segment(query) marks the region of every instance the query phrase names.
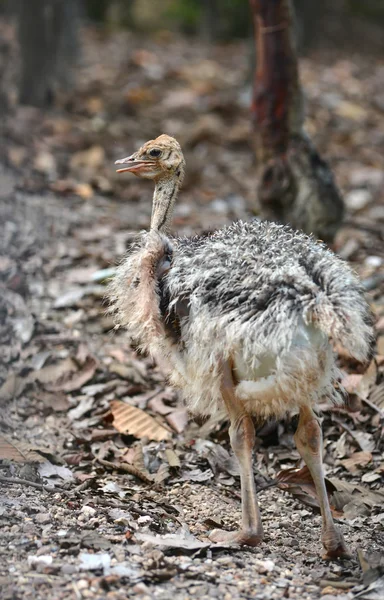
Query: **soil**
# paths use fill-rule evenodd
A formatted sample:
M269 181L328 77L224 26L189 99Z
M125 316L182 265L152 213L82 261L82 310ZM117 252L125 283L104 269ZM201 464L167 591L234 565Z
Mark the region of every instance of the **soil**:
M166 365L158 365L129 346L123 331L115 331L105 304L105 280L131 243L135 232L149 225L151 186L114 174L113 161L133 152L143 142L163 132L177 136L185 149L188 175L174 219L174 230L186 235L211 230L239 218L248 219L257 214L256 179L249 112L248 47L245 43L209 47L166 34L149 38L117 33L105 37L86 29L76 89L47 112L17 105L12 94L2 133L0 183L1 238L0 243L0 406L0 585L2 599L163 599L316 599L384 598L384 516L382 503L384 390L384 168L383 65L367 57L320 53L302 61L302 77L308 100L307 129L331 164L347 202L347 223L340 231L333 248L353 265L362 279L376 317L378 343L370 367L354 363L340 352L339 360L348 394L348 405L339 409L323 406L324 456L336 519L352 552L352 559L327 563L321 557L321 520L311 485L294 472L291 484L278 484L277 475L299 466L299 456L293 445L294 420L258 425L254 464L266 539L256 548L240 549L211 544L207 536L215 526L234 530L240 521L240 483L236 464L231 456L226 423L190 421L166 380ZM119 430L112 402L122 401L156 420L165 439L156 441ZM13 53L13 27L2 23L10 48Z

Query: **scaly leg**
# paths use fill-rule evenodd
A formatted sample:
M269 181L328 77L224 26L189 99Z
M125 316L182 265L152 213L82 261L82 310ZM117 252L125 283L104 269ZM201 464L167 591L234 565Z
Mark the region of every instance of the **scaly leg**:
M223 379L221 391L231 423L229 431L231 445L240 465L241 492L242 504L242 525L240 531L230 532L216 529L208 536L215 542L250 545L255 546L259 544L263 537L263 530L257 501L253 470L253 461L252 456L255 439L255 432L251 417L245 411L241 401L236 398L231 370L230 366L226 362L223 372Z
M324 478L322 459L322 431L315 414L312 409L306 406L301 408L298 427L294 437L297 448L302 458L306 464L312 476L317 492L322 518L322 534L321 539L326 552L323 558L330 559L341 557L348 558L350 554L341 534L334 524L329 504Z

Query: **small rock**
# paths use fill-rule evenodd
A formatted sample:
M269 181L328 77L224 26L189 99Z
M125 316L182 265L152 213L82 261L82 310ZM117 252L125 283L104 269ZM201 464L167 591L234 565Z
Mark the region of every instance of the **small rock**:
M228 204L222 199L218 198L214 200L211 203L210 207L213 212L221 214L227 214L229 210Z
M79 579L76 584L78 589L80 590L84 590L88 588L89 586L89 584L87 580L85 579Z
M368 190L364 189L355 189L346 194L345 199L346 206L352 211L356 211L360 210L366 206L372 199L372 195Z
M53 561L53 557L50 555L46 555L34 556L30 555L27 560L30 567L35 567L38 565L50 566L51 565Z
M357 186L363 186L380 187L384 182L384 170L370 167L362 167L364 168L356 169L352 170L350 177L350 181L352 185Z
M95 554L87 553L80 553L80 570L95 570L102 569L106 575L110 572L111 557L106 553L93 553Z
M216 560L216 562L222 565L228 566L229 565L234 566L233 560L232 557L228 556L221 556L223 557L218 557Z
M148 516L150 515L146 515L144 516L140 516L137 520L138 523L141 524L141 525L150 523L152 521L152 517Z
M36 515L35 518L36 523L41 524L45 524L50 522L51 521L51 517L49 513L40 513Z
M148 587L145 583L137 583L137 584L133 586L132 591L137 594L150 594L150 591Z
M86 505L84 505L81 509L81 513L83 513L86 517L90 518L94 516L96 514L96 510L90 506Z
M54 156L50 153L46 151L41 151L36 155L34 162L34 168L41 173L49 176L54 177L56 173L56 162Z
M270 572L274 569L275 565L275 563L271 560L256 560L255 562L255 566L257 570L257 572L261 574Z
M61 567L61 572L65 575L71 575L77 572L77 570L75 566L70 564L66 564Z
M328 596L330 595L332 597L338 596L342 591L330 585L328 585L322 589L321 594L323 597L324 599L324 596Z
M365 265L372 267L379 267L382 265L383 261L383 260L381 257L377 256L367 256L364 262L365 262Z

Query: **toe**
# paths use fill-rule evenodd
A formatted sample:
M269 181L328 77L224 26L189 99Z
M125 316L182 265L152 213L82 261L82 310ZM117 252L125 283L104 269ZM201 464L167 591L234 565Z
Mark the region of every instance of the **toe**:
M343 559L351 558L351 554L344 540L342 535L339 530L334 530L323 535L322 540L326 551L322 558L328 560L332 560L340 558L345 558Z
M351 554L346 545L343 543L336 548L329 550L328 550L323 554L322 558L325 560L347 559L351 559Z
M258 534L241 531L228 532L228 531L218 529L214 529L209 535L209 539L215 543L222 543L230 545L242 545L255 546L259 545L262 539L262 535Z

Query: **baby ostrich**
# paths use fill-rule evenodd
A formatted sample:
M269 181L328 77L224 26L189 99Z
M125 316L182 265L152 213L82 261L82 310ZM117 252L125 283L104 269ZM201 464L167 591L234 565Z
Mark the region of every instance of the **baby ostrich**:
M304 234L270 222L237 222L209 236L177 239L166 236L177 195L184 176L185 161L178 141L166 135L161 135L130 156L115 163L121 166L117 172L129 172L155 182L150 232L144 234L119 267L111 289L112 305L117 314L118 321L145 350L168 357L172 368L171 381L180 389L190 411L199 416L225 410L230 420L230 442L241 467L242 521L240 532L214 530L210 536L213 541L256 546L263 536L254 480L252 458L255 435L252 416L277 419L294 410L299 411L299 421L295 439L296 445L314 480L322 513L322 541L329 559L349 556L348 549L333 521L325 487L322 462L322 433L315 411L317 402L325 397L337 403L342 400L334 385L338 375L330 340L341 345L356 359L365 360L369 353L372 334L369 309L357 280L350 268L323 245Z

